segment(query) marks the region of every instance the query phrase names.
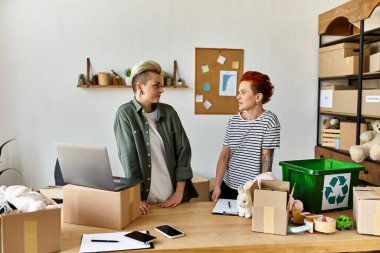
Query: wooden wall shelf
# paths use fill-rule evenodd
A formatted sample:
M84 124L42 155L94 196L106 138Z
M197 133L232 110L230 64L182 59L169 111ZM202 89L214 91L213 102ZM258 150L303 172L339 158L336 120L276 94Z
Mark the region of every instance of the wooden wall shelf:
M132 88L132 86L130 85L77 85L78 88ZM172 85L170 86L162 86L164 89L169 88L179 88L184 89L182 88L186 88L190 87L186 85L176 86Z

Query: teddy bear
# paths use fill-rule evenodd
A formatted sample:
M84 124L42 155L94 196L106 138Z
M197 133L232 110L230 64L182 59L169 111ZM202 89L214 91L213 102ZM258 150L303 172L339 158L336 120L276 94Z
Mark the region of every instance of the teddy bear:
M250 189L244 189L243 185L238 187L237 205L238 209L238 213L240 217L251 218L252 216L252 198Z
M25 186L21 185L14 185L9 187L3 186L0 187L0 197L3 196L3 197L0 201L4 202L4 200L16 207L18 211L23 212L31 212L46 209L47 206L44 199L44 196L37 192L32 191L31 189Z
M355 145L350 147L349 152L352 160L359 163L366 159L368 156L373 160L380 160L380 120L373 120L375 121L371 121L372 131L366 131L362 133L361 133L360 137L361 145Z

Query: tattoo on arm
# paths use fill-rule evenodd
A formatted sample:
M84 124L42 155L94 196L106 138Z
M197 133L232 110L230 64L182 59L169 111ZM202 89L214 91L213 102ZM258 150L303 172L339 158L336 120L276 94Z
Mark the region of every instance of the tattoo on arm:
M273 149L267 149L262 151L261 162L261 173L270 172L272 171L273 153Z

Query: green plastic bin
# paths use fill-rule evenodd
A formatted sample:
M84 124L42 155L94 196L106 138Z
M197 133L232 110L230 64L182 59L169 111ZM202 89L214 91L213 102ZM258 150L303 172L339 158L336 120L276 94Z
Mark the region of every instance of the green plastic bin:
M302 201L304 206L304 210L314 213L326 212L352 208L352 188L358 184L359 172L365 169L364 166L332 159L310 159L306 160L282 161L279 163L282 168L283 180L290 182L291 190L296 183L294 191L293 197Z

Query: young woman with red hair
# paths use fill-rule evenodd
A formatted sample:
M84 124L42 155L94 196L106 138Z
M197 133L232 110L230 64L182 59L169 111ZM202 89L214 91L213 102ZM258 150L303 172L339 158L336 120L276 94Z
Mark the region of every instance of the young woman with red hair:
M272 170L273 150L280 147L280 124L275 114L263 108L263 104L267 103L271 98L273 94L273 86L268 76L259 72L249 71L242 76L237 97L239 109L239 113L233 116L229 121L227 127L223 145L217 165L215 184L212 200L217 202L218 198L232 199L236 199L238 194L237 189L239 186L244 185L247 181L252 180L258 175Z

